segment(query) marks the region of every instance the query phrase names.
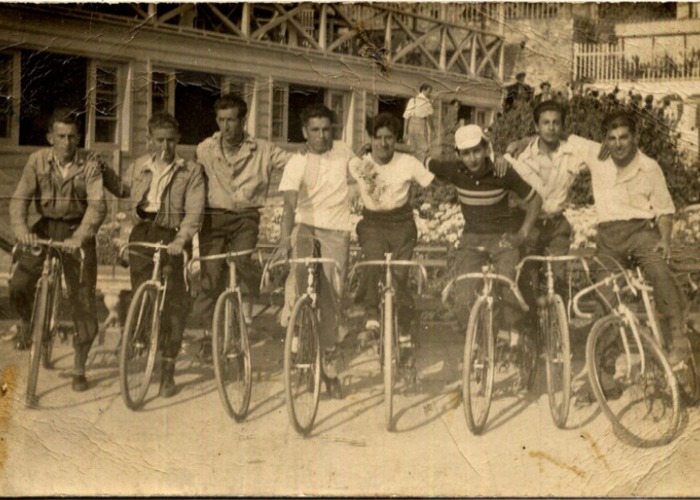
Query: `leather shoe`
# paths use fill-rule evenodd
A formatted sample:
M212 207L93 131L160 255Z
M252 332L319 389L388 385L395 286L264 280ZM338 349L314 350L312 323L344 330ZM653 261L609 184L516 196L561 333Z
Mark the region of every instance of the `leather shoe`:
M72 390L76 392L84 392L89 388L87 380L85 375L73 375L72 382Z

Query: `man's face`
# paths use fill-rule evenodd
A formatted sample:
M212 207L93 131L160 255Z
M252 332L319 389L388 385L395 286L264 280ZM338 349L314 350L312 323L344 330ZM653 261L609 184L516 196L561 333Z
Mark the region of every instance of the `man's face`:
M375 136L371 138L372 152L372 156L378 163L385 164L391 161L395 152L396 136L388 127L383 127L378 129Z
M629 163L636 153L637 147L635 134L633 134L627 126L620 126L608 131L606 135L605 141L611 156L616 165L621 166L625 166Z
M561 118L561 114L557 111L545 111L540 114L538 123L536 125L536 130L540 138L549 145L556 145L558 144L563 125Z
M332 133L331 122L328 118L322 117L311 117L303 127L303 133L304 137L307 141L307 146L310 152L317 154L322 154L331 149L332 143Z
M462 149L458 151L461 161L470 172L475 173L482 169L485 165L486 153L486 148L480 144L476 146L468 149Z
M179 134L174 128L170 127L164 128L154 128L149 135L149 145L156 158L165 162L168 163L172 162L175 158L176 147L179 141Z
M47 140L53 148L56 155L60 161L69 161L74 157L77 150L80 138L76 124L69 124L55 121L47 135Z
M239 112L238 108L228 108L226 109L221 109L216 111L216 121L223 138L228 141L236 141L243 135L244 127L244 117L239 117Z
M432 88L428 88L424 90L423 93L426 98L430 99L430 98L432 94L433 90Z

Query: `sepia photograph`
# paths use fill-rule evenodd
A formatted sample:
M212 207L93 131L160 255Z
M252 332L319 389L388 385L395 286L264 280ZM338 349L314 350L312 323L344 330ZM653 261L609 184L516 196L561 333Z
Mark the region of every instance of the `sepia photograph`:
M463 2L17 3L0 0L0 496L649 497L698 496L700 486L700 2Z

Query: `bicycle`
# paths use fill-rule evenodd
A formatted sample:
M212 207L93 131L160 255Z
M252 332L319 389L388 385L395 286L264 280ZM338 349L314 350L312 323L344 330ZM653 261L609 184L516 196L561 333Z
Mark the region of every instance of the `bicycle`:
M568 417L571 397L571 357L569 323L570 318L563 299L555 290L553 264L558 263L562 264L577 261L581 262L587 272L587 265L582 257L570 255L554 256L544 256L533 255L523 258L516 268L516 276L515 283L519 283L521 273L526 263L535 261L546 265L544 274L546 290L543 295L537 296L537 308L539 331L539 340L544 342L544 350L546 365L546 378L550 412L555 425L560 428L564 428Z
M466 280L480 280L482 285L469 314L464 352L462 384L462 392L466 421L471 432L477 435L483 433L491 405L496 360L506 370L510 362L510 352L515 346L512 338L494 334L494 283L502 283L510 289L523 311L528 311L529 308L514 281L505 276L497 274L489 251L482 247L468 247L467 250L478 252L487 259L487 264L482 267L481 272L476 272L461 274L450 281L442 292L443 303L447 306L447 300L456 283ZM527 388L531 385L536 364L538 348L536 344L528 349L526 341L522 343L520 363L525 373L521 380Z
M161 254L169 247L163 243L131 242L121 248L120 259L124 260L124 255L127 250L134 247L157 250L153 253L153 270L150 279L141 284L134 293L128 310L120 347L120 362L119 366L121 395L126 406L132 410L138 409L143 403L149 388L155 365L155 361L159 343L160 322L170 273L173 269L168 265L161 270L162 258ZM186 267L188 255L183 251L184 262L183 271L185 282L187 284Z
M645 282L639 266L633 271L624 269L615 261L619 270L602 280L579 291L574 298L574 309L578 317L591 318L591 314L581 312L579 305L581 298L595 291L606 304L609 312L595 322L589 334L586 345L586 364L590 384L595 398L619 437L633 445L656 446L665 444L672 440L680 423L680 395L679 384L663 349L664 342L659 329L652 300L649 294L654 289ZM630 294L635 298L641 296L645 314L637 315L622 298L623 294ZM600 291L603 287L611 287L613 304Z
M393 399L395 380L395 375L401 368L401 345L397 321L398 315L394 313L394 300L395 290L393 284L393 275L391 271L392 267L415 267L421 270L419 281L419 294L422 287L422 280L427 280L427 274L425 268L418 262L407 260L392 260L392 253L385 253L385 260L371 260L359 262L353 267L350 276L350 282L358 268L373 266L380 266L385 268L384 282L379 284L382 296L381 309L380 335L379 339L380 353L384 382L385 424L387 431L393 431ZM415 380L415 367L411 367L413 380Z
M53 347L58 328L58 322L57 318L62 294L62 257L60 252L68 249L64 243L43 239L38 239L35 246L31 247L32 254L39 256L43 252L45 256L43 263L42 272L36 284L37 291L35 295L30 327L31 345L29 361L29 371L25 403L25 407L33 407L37 404L36 392L40 361L46 369L52 369L52 359ZM82 280L83 271L82 264L84 260L84 250L80 249L80 259L81 263L80 278ZM12 251L14 257L20 246L15 244Z
M339 265L334 259L320 257L319 245L315 243L313 256L306 258L293 258L267 264L263 273L265 277L274 267L290 264L304 264L307 269L307 290L296 301L289 319L284 342L284 375L286 404L291 424L299 434L306 436L311 432L317 412L320 392L321 372L321 353L319 332L320 312L317 304L319 280L322 263L335 264L335 279L339 280Z
M222 403L228 415L237 422L243 421L248 413L252 387L251 353L247 327L242 311L242 300L240 286L238 285L235 258L252 255L256 250L250 249L244 251L223 253L193 258L187 265L191 272L194 263L208 261L225 260L228 266L229 283L227 287L218 298L214 310L212 321L212 355L218 391Z

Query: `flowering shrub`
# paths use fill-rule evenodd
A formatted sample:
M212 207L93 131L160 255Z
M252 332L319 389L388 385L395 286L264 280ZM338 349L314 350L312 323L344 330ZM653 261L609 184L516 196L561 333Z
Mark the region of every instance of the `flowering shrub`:
M121 247L126 244L133 225L125 212L119 212L110 216L100 227L96 236L98 265L112 265L116 263L119 253Z

